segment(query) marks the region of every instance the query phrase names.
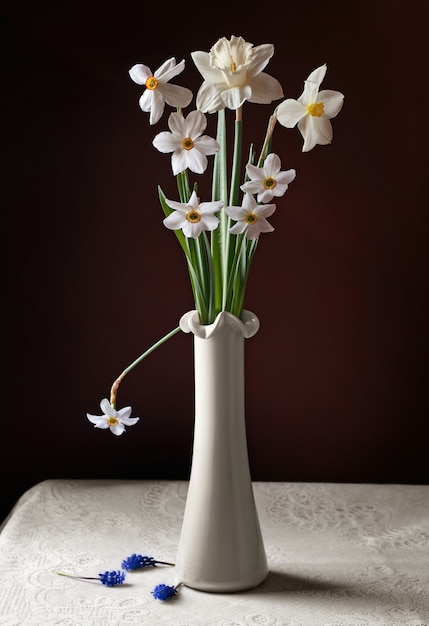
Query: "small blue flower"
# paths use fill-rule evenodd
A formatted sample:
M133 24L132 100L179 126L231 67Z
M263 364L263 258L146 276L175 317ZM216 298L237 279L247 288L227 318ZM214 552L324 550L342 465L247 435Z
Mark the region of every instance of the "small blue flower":
M154 558L137 554L133 554L122 561L122 568L126 570L135 570L150 566L154 566L154 567L158 564L169 565L174 566L174 564L156 560Z
M153 589L152 594L156 600L157 599L164 601L167 600L176 595L179 588L181 584L174 586L170 586L163 584L159 584Z
M102 584L110 587L123 584L125 580L125 572L117 570L119 571L107 571L99 574L99 578Z

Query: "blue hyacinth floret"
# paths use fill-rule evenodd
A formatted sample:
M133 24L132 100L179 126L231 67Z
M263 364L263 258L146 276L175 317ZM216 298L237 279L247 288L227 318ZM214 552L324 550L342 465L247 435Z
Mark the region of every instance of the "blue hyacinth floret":
M152 592L153 598L164 601L169 599L177 594L178 589L180 585L178 586L170 586L163 584L158 584Z
M174 564L162 561L155 560L153 557L140 555L141 554L133 554L122 561L122 565L123 569L128 570L135 570L151 566L155 567L158 563L159 564L174 566Z
M125 572L117 570L119 571L107 571L99 574L99 578L102 584L110 587L123 584L125 580Z
M137 554L133 554L122 561L122 567L126 570L134 570L150 566L156 566L155 560L151 557Z

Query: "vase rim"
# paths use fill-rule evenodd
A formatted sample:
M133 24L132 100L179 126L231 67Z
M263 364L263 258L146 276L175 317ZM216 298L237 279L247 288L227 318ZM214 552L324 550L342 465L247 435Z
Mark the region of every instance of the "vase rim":
M258 317L250 311L243 309L240 318L227 311L221 311L217 316L213 323L209 324L200 324L198 311L192 310L184 314L181 318L179 324L182 331L186 333L192 332L197 337L206 339L212 336L219 329L226 325L238 328L242 333L245 339L253 336L258 332L260 325Z

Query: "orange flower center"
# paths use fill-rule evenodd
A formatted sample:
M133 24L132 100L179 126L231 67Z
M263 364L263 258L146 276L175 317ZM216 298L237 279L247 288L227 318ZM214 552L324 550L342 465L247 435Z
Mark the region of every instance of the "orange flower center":
M201 219L199 212L193 209L191 209L186 215L187 222L188 221L192 223L198 223Z
M147 79L145 84L146 88L150 90L154 90L157 88L158 84L158 80L153 76L152 76Z
M270 189L270 190L275 188L277 183L275 179L271 177L264 178L263 185L265 189Z
M256 223L258 219L257 215L254 213L248 213L245 217L245 222L248 224L252 225Z
M188 151L192 149L194 146L194 142L191 138L187 137L188 138L183 139L182 144L183 149Z

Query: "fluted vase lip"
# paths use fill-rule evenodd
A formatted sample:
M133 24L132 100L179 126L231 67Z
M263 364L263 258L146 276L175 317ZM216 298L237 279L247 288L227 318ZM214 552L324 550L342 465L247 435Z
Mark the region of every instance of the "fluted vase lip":
M253 336L258 332L260 325L258 317L250 311L243 309L240 318L227 311L221 311L217 316L214 322L210 324L204 325L200 323L198 311L192 310L184 314L181 318L179 324L182 331L186 333L192 332L195 336L205 339L210 338L214 333L222 328L226 325L239 329L245 338L249 338Z

